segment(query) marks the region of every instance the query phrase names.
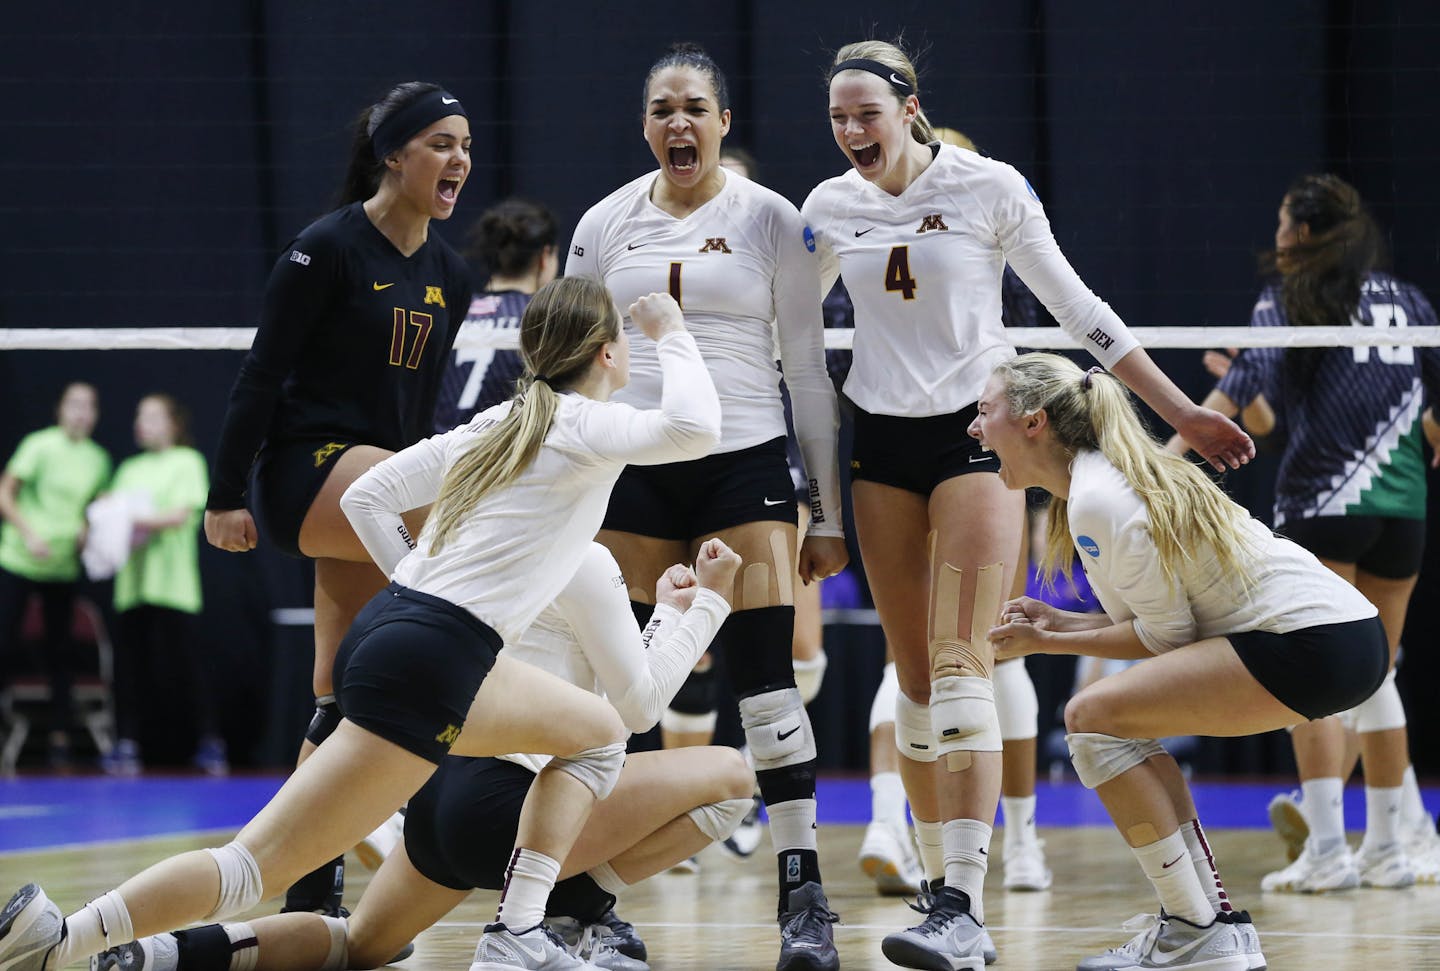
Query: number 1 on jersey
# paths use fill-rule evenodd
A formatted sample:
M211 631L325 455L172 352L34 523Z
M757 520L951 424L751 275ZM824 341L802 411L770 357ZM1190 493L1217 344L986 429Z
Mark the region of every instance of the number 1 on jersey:
M670 263L669 280L669 292L678 305L683 308L683 304L681 286L681 273L683 264L679 261Z
M904 300L913 300L917 284L911 273L908 262L908 245L893 247L886 270L885 289L890 292L900 292Z

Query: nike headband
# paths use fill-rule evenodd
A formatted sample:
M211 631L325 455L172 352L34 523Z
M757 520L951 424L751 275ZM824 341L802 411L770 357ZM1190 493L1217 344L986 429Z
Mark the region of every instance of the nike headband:
M885 80L898 93L904 98L915 92L914 86L907 81L894 69L878 61L864 58L851 58L836 64L832 70L830 77L832 81L837 74L846 70L859 70L871 73Z
M400 149L414 136L438 120L455 115L469 118L459 100L443 90L435 90L425 94L385 117L370 133L375 157L379 161Z

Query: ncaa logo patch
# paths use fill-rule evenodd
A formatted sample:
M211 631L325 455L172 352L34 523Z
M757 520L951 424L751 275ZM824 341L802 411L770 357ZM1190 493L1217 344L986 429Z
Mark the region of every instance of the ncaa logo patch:
M812 253L816 251L816 246L814 234L810 227L806 226L804 229L803 236L804 243L808 251Z
M1077 547L1092 557L1097 559L1100 554L1100 549L1097 543L1090 537L1083 535L1077 538L1076 543Z

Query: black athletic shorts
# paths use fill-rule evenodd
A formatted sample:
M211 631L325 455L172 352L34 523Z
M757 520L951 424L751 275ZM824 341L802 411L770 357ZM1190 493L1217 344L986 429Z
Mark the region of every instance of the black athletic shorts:
M994 452L982 448L967 432L979 410L973 404L954 414L918 418L874 415L856 407L854 413L854 442L851 463L851 481L871 481L899 488L928 497L939 484L948 479L975 472L999 473L1000 463Z
M657 538L686 541L708 537L718 531L751 522L778 521L797 524L795 493L787 462L784 436L755 446L683 462L649 466L626 466L612 492L603 528Z
M1353 564L1361 571L1386 579L1409 579L1419 573L1423 557L1426 522L1422 519L1373 516L1323 516L1287 521L1277 531L1320 558L1337 562Z
M1365 620L1311 627L1284 634L1255 630L1225 635L1250 673L1278 700L1286 706L1312 720L1352 708L1373 695L1389 672L1389 648L1384 626L1377 616Z
M252 485L254 495L253 510L258 526L266 540L290 556L303 557L298 545L301 527L311 505L341 454L355 443L322 439L309 439L275 444L267 444L258 457Z
M393 582L364 606L339 647L333 671L337 705L346 719L438 765L460 734L473 700L503 644L498 633L460 606Z
M516 838L521 808L536 774L521 766L501 759L448 757L441 761L437 770L407 805L404 833L406 852L415 868L430 881L455 890L501 889Z

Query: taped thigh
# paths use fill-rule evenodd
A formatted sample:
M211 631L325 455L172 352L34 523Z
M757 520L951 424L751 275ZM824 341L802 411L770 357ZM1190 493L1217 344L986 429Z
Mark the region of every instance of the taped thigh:
M947 677L990 677L992 652L988 645L988 630L997 623L1004 596L1004 563L998 562L977 568L971 584L967 587L964 570L939 560L937 553L938 531L929 533L931 581L929 651L932 681ZM960 630L961 607L968 596L970 609L969 629Z
M753 558L743 566L737 576L733 607L736 612L775 606L793 606L795 568L792 553L792 541L786 530L774 529L766 539L771 561L767 562Z

